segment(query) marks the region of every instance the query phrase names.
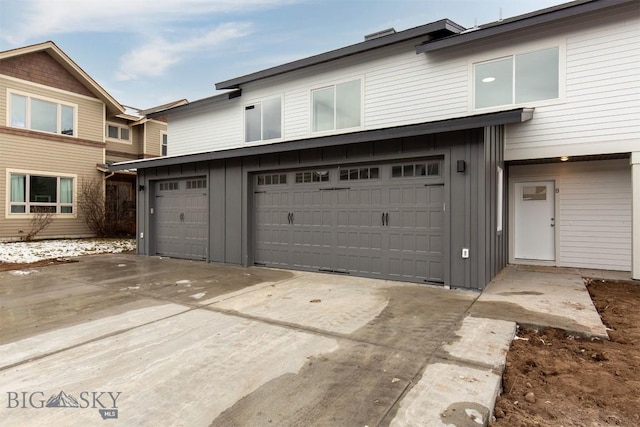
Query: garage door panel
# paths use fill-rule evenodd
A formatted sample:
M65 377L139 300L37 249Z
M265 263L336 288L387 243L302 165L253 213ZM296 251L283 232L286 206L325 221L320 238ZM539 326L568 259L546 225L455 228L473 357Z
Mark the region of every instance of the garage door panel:
M440 235L431 235L433 236L429 236L428 243L429 241L429 248L428 252L431 254L436 255L442 255L442 251L443 245L442 236Z
M444 225L444 216L442 211L439 207L437 210L433 210L429 211L429 221L428 228L431 230L442 230Z
M316 182L297 180L298 172L279 171L278 174L289 174L288 183L280 188L258 187L258 191L289 193L289 205L281 207L293 215L295 220L280 225L268 224L263 211L274 210L264 203L266 197L256 194L256 228L278 228L292 230L290 236L280 236L281 242L288 242L289 252L278 253L289 260L288 264L301 269L343 272L370 277L393 278L414 281L442 281L443 262L444 190L441 176L402 176L398 179L391 178L391 166L351 167L348 174L333 173L330 181ZM276 255L264 250L260 241L262 234L256 235L256 256L261 264L274 265L278 262ZM424 170L411 167L409 171ZM380 173L371 173L374 168Z
M207 251L208 221L208 197L206 191L206 182L203 177L156 182L155 186L156 198L155 196L154 222L156 241L155 253L172 257L192 259L206 259Z
M444 270L442 261L430 261L429 264L428 276L424 275L429 281L438 282L444 282Z
M428 198L427 203L432 204L440 204L444 203L445 190L444 185L430 185L425 187L428 191Z

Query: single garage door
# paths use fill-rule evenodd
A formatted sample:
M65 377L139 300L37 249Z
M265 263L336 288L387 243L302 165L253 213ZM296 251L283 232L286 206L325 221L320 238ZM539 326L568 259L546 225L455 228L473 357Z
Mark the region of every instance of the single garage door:
M255 264L275 267L354 274L360 276L437 283L444 283L444 185L441 159L398 163L296 171L281 171L255 175Z
M208 203L206 177L180 179L160 181L155 184L155 220L156 254L170 257L203 260L207 258L207 234Z

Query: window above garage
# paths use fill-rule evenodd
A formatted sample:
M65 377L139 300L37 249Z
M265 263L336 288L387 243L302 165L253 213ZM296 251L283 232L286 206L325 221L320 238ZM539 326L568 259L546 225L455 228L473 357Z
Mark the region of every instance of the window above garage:
M277 139L282 138L282 101L280 97L276 97L244 106L245 136L245 142L253 142Z
M320 88L316 89L312 91L312 132L324 132L336 130L361 127L362 95L362 84L360 79Z
M522 104L559 98L559 47L552 47L546 49L517 54L474 64L474 109L479 109L516 104Z

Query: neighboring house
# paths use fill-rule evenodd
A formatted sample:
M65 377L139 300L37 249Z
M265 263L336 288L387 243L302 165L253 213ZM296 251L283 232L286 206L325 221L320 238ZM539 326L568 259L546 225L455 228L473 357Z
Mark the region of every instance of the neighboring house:
M171 136L170 157L117 164L111 170L138 168L138 252L245 265L257 265L431 283L460 288L482 289L508 262L632 271L633 278L640 278L640 9L638 0L596 0L569 3L470 29L446 19L397 33L391 30L367 37L364 42L219 83L215 87L229 92L164 111Z
M166 135L166 121L145 118L145 111L132 113L122 106L51 41L39 44L0 52L0 199L5 203L0 219L0 240L14 240L22 238L30 232L30 222L36 211L52 212L55 216L51 225L40 233L37 237L78 237L91 235L78 206L78 196L85 183L95 180L118 186L119 190L107 192L118 195L115 210L123 211L122 206L135 209L135 178L124 172L113 174L105 165L113 162L157 156L161 155L163 135ZM130 212L121 215L136 216Z

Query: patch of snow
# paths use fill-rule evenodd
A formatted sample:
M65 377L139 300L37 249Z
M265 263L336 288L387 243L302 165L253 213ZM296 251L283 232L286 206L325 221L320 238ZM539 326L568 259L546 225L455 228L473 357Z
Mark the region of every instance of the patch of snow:
M192 298L196 299L200 299L206 295L205 291L200 293L197 293L190 296Z
M126 264L118 264L117 267L126 267Z
M36 270L13 270L15 271L11 271L8 273L14 275L18 276L27 275L39 272Z
M187 285L191 283L191 281L189 280L178 280L180 281L176 281L176 285Z
M106 253L119 253L136 249L136 243L134 239L61 239L59 240L46 240L26 242L0 242L0 262L7 263L29 263L49 259L75 257L84 255Z

